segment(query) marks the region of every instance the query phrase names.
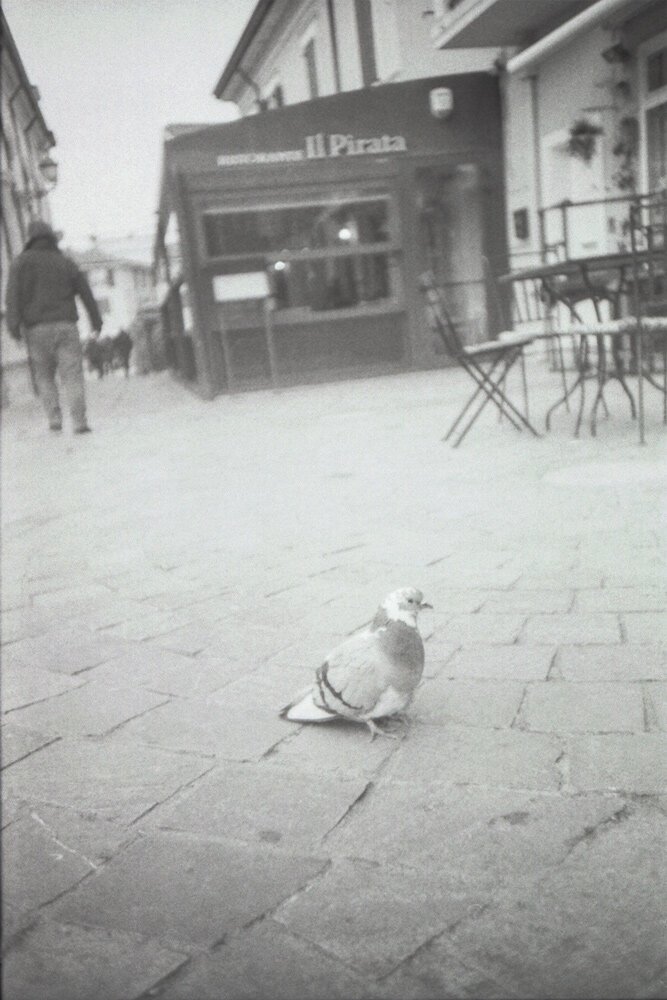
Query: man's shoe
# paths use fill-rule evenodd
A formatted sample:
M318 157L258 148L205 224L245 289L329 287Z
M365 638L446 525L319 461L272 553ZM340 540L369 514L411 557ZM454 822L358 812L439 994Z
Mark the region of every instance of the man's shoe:
M87 425L80 427L74 428L74 434L83 434L92 432L92 429Z
M62 424L57 423L53 423L49 425L49 429L54 432L58 432L62 431Z

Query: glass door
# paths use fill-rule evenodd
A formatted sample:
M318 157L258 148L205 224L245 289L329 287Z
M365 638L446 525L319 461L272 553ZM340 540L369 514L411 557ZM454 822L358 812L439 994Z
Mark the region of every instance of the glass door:
M452 315L458 322L462 337L466 343L474 343L486 339L487 330L485 278L483 264L483 234L481 196L477 167L473 164L460 164L455 166L421 168L416 173L417 199L419 218L419 247L424 269L432 271L437 284L443 287ZM433 351L440 354L444 348L436 343Z

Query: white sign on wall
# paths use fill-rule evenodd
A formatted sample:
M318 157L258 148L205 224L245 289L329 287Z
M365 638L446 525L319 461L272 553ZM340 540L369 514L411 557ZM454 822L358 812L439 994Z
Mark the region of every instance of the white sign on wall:
M214 300L220 302L241 301L251 299L260 299L268 297L270 293L268 278L266 272L247 272L229 275L215 275L212 280Z

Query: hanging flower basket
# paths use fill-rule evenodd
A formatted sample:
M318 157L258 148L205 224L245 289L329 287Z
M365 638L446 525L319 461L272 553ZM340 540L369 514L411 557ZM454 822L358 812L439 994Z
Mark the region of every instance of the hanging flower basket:
M602 127L586 119L578 119L570 128L567 146L568 153L572 156L579 159L588 164L594 156L597 137L604 133Z

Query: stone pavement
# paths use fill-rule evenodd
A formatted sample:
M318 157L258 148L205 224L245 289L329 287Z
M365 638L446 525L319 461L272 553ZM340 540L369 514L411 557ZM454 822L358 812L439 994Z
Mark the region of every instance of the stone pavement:
M640 448L621 393L609 388L610 413L595 438L572 439L572 415L559 411L550 435L534 440L487 414L458 451L438 440L468 390L459 371L436 371L199 401L165 375L88 383L93 436L49 436L35 401L17 396L3 415L3 811L4 997L8 1000L259 1000L666 997L667 993L667 807L666 454L657 393L649 395L648 445ZM276 715L337 641L368 621L385 593L405 583L421 587L436 610L423 616L427 666L404 741L370 740L365 728L349 724L294 726ZM539 416L558 392L557 379L531 358L532 412Z

